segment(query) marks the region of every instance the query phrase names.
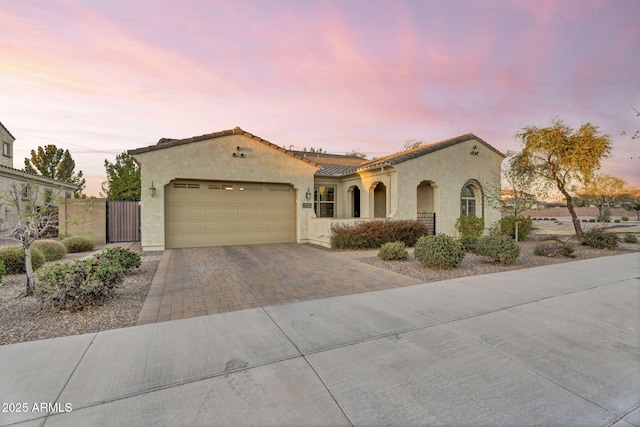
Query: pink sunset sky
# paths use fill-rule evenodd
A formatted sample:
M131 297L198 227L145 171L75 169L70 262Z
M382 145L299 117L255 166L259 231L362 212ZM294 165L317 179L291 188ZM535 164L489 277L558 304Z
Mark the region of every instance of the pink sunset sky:
M556 116L575 128L585 122L595 123L614 140L614 156L603 163L603 171L626 179L640 189L640 142L620 133L640 130L640 121L632 107L640 110L640 0L586 0L530 1L482 0L363 1L71 0L18 0L0 2L0 120L16 138L13 167L21 168L31 149L49 144L68 149L87 180L86 194L98 196L105 177L104 163L123 151L154 144L162 137L183 138L240 127L275 144L296 149L319 147L338 154L357 149L372 157L398 152L410 138L430 143L472 132L504 152L521 148L513 136L524 125L545 126Z

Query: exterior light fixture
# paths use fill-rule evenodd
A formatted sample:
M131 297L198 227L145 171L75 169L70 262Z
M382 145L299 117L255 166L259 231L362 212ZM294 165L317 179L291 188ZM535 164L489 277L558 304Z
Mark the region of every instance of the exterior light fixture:
M305 195L307 201L311 199L311 196L310 187L308 187L306 192Z
M472 148L472 151L469 153L472 155L478 155L479 153L477 149L477 147L475 144Z
M156 189L152 180L152 184L150 188L149 187L149 192L151 196L152 197L156 197Z

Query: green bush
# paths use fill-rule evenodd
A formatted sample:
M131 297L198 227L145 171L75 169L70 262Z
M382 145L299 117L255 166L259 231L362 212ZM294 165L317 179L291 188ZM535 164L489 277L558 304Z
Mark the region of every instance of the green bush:
M618 223L622 222L618 219L614 220L614 223Z
M94 242L90 239L84 237L78 236L74 236L63 239L61 242L65 247L68 253L75 253L86 252L94 250L95 246Z
M56 310L80 311L88 307L100 305L114 296L116 288L124 279L124 270L116 264L94 258L52 264L44 268L39 272L34 295L40 298L44 305Z
M622 216L621 219L623 221L629 221L629 217L625 216Z
M104 250L93 257L96 259L106 260L121 267L125 273L129 273L134 269L139 267L141 263L140 255L131 250L119 247L115 247Z
M408 253L406 247L404 243L399 241L394 242L389 242L382 245L378 253L378 257L384 260L403 260L408 257Z
M20 245L11 245L0 248L0 260L5 264L6 273L10 275L15 274L24 274L25 272L24 248ZM45 258L41 251L31 246L31 263L34 271L40 268L45 262Z
M445 234L440 233L434 236L426 236L419 238L415 245L414 254L416 258L426 267L449 269L458 267L463 260L465 255L464 250L460 242Z
M494 262L507 265L514 264L516 261L520 253L520 248L517 242L505 235L492 235L480 237L476 245L476 254L485 257Z
M455 226L460 236L474 236L478 237L481 236L485 228L484 219L473 215L461 215L457 220Z
M594 219L589 219L589 223L593 223L597 221Z
M331 228L331 248L336 249L375 249L388 242L401 241L408 247L414 246L416 241L420 236L428 234L428 229L426 225L423 221L413 220L374 220L372 221L364 221L353 224L334 224Z
M6 269L3 261L1 259L0 262L0 286L2 283L2 281L4 277L6 274Z
M31 245L41 251L45 258L46 262L52 261L56 261L61 259L65 257L67 253L65 246L61 243L55 240L37 240Z
M573 257L574 247L569 244L556 239L548 239L543 241L536 246L534 250L534 254L539 256L556 257Z
M533 227L533 223L530 217L524 217L520 216L518 219L518 241L524 241L530 232ZM515 238L515 220L513 216L508 216L503 218L499 221L501 233Z
M638 239L636 235L634 234L625 234L624 238L624 242L629 243L638 243Z
M598 228L594 228L583 233L582 240L582 244L588 246L601 249L605 248L610 249L616 248L618 245L618 239L616 234Z
M462 245L465 252L474 252L475 248L478 238L477 236L467 235L463 235L465 236L461 236L458 240Z

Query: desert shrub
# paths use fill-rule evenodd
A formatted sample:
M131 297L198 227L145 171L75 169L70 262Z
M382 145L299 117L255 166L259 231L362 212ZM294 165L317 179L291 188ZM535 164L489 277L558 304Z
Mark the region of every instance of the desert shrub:
M582 244L588 246L595 248L604 249L604 248L611 249L618 247L618 239L616 234L607 231L599 228L594 228L583 233L582 240Z
M141 263L140 255L131 250L119 247L112 248L109 248L94 256L95 259L102 260L106 260L119 266L127 273L134 269L139 267Z
M25 272L24 248L20 245L11 245L0 248L0 260L4 263L7 274L24 274ZM31 254L31 263L34 271L40 268L45 262L45 258L41 251L33 247L30 248Z
M474 252L475 248L478 238L477 236L467 235L463 235L458 239L459 241L462 245L465 252Z
M615 221L614 219L614 223L620 223L621 222L620 219L616 219Z
M588 222L586 219L582 219L581 222L585 223Z
M598 218L596 218L598 222L610 222L611 218L611 209L608 207L604 207L597 217Z
M597 221L594 219L589 219L589 223L593 223Z
M530 217L525 217L519 216L517 221L518 223L518 241L524 241L530 232L533 227L533 223ZM508 216L503 218L499 220L501 233L515 238L515 220L513 216Z
M394 242L389 242L382 245L378 253L378 257L384 260L403 260L408 257L408 253L406 247L404 243L399 241Z
M621 219L623 221L629 221L629 217L625 216L622 216Z
M474 236L478 237L482 235L485 226L483 218L478 217L474 215L461 215L457 220L455 226L460 236Z
M0 262L0 286L2 283L2 281L4 277L6 274L6 269L3 261L1 259Z
M94 250L95 244L92 240L85 237L78 236L74 236L63 239L61 242L65 247L68 253L75 253L86 252Z
M638 239L636 235L634 234L625 234L624 238L624 242L629 243L638 243Z
M124 271L120 266L105 260L98 260L94 258L78 260L67 263L56 263L43 268L38 274L38 280L36 286L35 295L40 298L45 306L57 310L79 311L91 306L101 305L115 295L116 288L123 281Z
M65 257L67 253L65 246L61 243L55 240L37 240L31 245L41 251L44 256L46 261L56 261L61 259Z
M465 254L462 244L458 241L447 235L441 233L434 236L426 236L419 238L415 245L414 254L416 258L426 267L449 269L458 267L464 258Z
M416 241L420 236L428 234L428 229L424 222L416 220L376 220L372 221L365 221L353 224L334 224L331 228L331 247L334 249L373 249L378 248L385 243L397 241L401 241L408 247L414 246Z
M537 245L534 249L534 254L539 256L556 257L573 257L574 247L569 244L556 239L546 239Z
M494 262L507 265L515 263L520 253L520 248L517 242L505 235L491 235L489 236L484 236L478 239L475 252L478 255L483 256Z

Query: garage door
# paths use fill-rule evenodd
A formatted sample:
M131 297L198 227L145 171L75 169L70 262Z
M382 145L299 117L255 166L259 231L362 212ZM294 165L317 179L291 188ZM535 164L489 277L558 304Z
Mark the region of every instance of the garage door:
M168 185L165 200L165 224L166 248L174 248L296 242L296 226L295 193L291 186L280 184L221 182L175 181Z

